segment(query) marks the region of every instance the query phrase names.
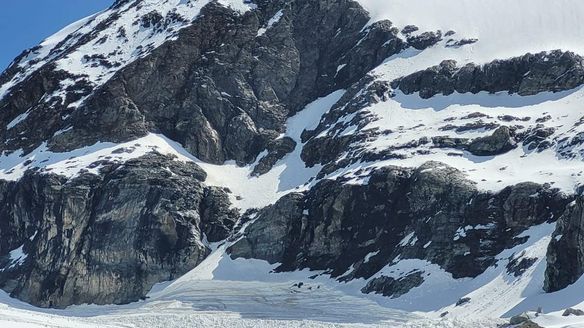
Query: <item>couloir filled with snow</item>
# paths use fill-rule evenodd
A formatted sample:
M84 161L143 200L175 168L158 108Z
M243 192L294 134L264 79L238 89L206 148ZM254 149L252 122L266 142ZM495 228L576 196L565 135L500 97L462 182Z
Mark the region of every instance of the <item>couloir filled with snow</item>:
M523 232L529 239L525 244L506 250L497 257L498 263L475 279L456 279L436 265L420 260L404 260L394 263L377 273L397 278L419 268L425 272L425 283L396 299L361 294L360 290L368 281L362 280L340 283L319 272L270 273L274 267L262 261L230 259L225 253L226 245L215 245L213 254L190 273L173 282L157 286L145 301L123 306L78 306L63 310L40 310L0 294L0 327L177 327L192 326L275 327L493 327L502 322L499 318L542 307L545 313L534 320L548 327L584 327L584 319L562 318L559 311L569 307L584 308L583 279L564 290L549 295L542 292L546 251L555 224L544 224ZM480 64L525 54L557 49L568 50L584 55L584 2L576 0L492 0L358 0L371 13L372 21L389 18L398 28L414 23L422 31L455 30L458 37L477 38L477 43L458 48L445 47L444 41L424 51L408 50L387 60L370 73L379 80L388 81L438 64L444 59L454 59L461 65L468 63ZM233 205L243 210L270 205L286 193L310 189L321 166L307 168L300 157L302 131L316 128L322 118L346 92L339 90L312 103L289 120L286 134L299 144L266 175L251 177L253 165L239 167L233 162L217 165L205 163L192 156L177 143L162 135L154 134L123 144L100 143L67 153L53 153L44 144L30 153L17 152L0 155L0 179L17 181L30 167L73 177L83 170L98 173L100 160L123 162L153 151L176 156L177 160L197 162L208 174L207 184L227 187L231 190ZM176 36L176 32L195 19L208 0L146 0L137 8L128 3L118 8L102 12L73 24L51 37L14 65L24 69L0 89L0 97L29 74L57 56L58 67L96 86L103 84L119 69ZM361 147L378 151L424 137L441 136L471 138L485 135L488 131L474 130L463 132L441 129L451 119L470 124L469 114L482 112L484 121L501 123L497 118L505 114L526 119L519 123L526 129L539 124L538 117L551 116L543 125L555 128L554 140L572 137L584 129L578 122L584 115L584 88L570 91L523 96L505 94L457 94L422 99L416 95L401 94L363 109L355 114L372 115L376 119L364 127L349 126L340 134L351 135L378 128L395 132L367 140ZM355 164L338 170L326 177L354 176L353 183L368 183L355 175L356 170L392 165L415 167L431 160L444 162L462 171L482 189L495 191L523 181L548 183L570 193L583 182L584 161L582 157L562 158L554 147L538 153L521 146L500 156L475 156L467 152L421 146L425 156L403 150L405 158ZM153 33L133 23L135 18L150 12L154 8L165 16L172 12L183 18L167 24L164 30ZM505 267L510 260L524 256L539 260L519 278L507 273ZM76 47L77 41L115 13L122 16L92 37L94 41ZM222 4L240 11L253 10L253 4L236 0L220 0ZM455 306L456 301L469 296L474 301L464 306ZM113 66L93 65L100 57L106 57ZM275 16L259 35L280 19ZM15 250L13 261L27 255ZM405 236L403 243L411 242L415 236ZM66 55L60 55L64 49L75 49ZM449 318L439 318L447 310ZM342 117L348 123L353 117ZM125 36L118 36L123 27ZM127 38L123 43L115 38Z

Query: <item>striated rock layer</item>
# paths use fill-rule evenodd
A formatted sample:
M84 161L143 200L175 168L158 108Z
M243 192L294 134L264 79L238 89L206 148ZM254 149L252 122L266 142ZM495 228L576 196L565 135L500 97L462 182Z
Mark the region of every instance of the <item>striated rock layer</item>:
M24 258L1 258L5 268L0 270L0 286L14 296L38 306L57 307L87 303L106 304L136 301L147 293L155 283L180 277L199 263L211 252L205 241L220 241L228 236L237 214L229 210L230 204L226 194L221 190L204 186L205 173L195 164L178 162L159 155L148 155L121 165L106 165L101 171L102 175L84 174L69 180L59 176L30 173L17 182L3 182L0 186L0 231L2 235L0 243L0 255L21 247Z

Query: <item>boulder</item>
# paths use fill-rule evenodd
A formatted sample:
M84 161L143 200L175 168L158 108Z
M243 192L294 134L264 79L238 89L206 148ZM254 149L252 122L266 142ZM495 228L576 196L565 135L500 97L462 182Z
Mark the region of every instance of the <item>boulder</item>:
M580 309L568 308L563 312L562 316L584 316L584 311Z
M422 276L422 272L417 271L397 279L391 277L383 276L370 280L365 287L363 287L361 291L367 294L374 293L393 298L397 298L409 292L410 290L423 284L424 280Z
M489 136L479 138L472 140L468 146L468 151L474 155L481 156L493 156L503 154L517 147L517 145L511 135L510 129L505 126L501 126L493 132L493 134Z
M525 323L530 321L530 318L528 314L526 313L521 313L523 314L516 315L510 318L509 323L512 325L517 325Z
M435 32L425 32L415 36L408 36L407 41L409 45L418 50L423 50L436 44L442 40L442 34L440 30Z

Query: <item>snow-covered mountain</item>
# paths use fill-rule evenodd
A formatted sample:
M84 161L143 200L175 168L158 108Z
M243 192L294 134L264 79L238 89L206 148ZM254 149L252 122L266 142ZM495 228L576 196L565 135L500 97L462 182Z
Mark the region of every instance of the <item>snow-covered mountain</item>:
M11 326L99 327L142 326L312 326L495 327L513 315L542 308L544 314L528 313L541 326L584 325L584 319L560 316L566 308L584 308L580 291L584 269L582 174L584 167L584 92L584 4L578 1L378 0L118 0L111 8L73 24L18 57L0 77L0 284L3 291L0 324Z

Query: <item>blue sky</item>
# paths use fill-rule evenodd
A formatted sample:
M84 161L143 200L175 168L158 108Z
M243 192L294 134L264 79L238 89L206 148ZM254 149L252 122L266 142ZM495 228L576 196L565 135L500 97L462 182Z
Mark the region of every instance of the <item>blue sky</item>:
M35 46L47 37L73 22L106 8L114 2L114 0L7 0L2 3L0 11L0 71L4 70L16 56L26 49Z

